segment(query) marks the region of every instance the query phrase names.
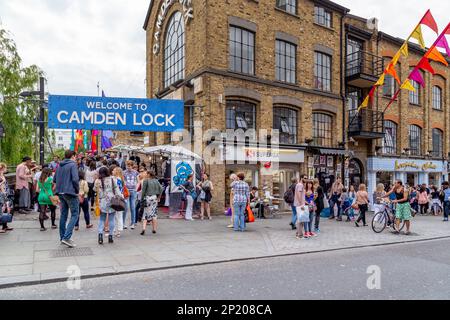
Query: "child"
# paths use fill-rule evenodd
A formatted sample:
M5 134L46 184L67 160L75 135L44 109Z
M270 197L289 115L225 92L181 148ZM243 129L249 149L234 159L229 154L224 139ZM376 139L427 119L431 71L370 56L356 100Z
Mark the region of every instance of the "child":
M351 198L350 199L349 194L346 188L343 188L343 193L342 193L340 198L341 204L341 209L343 213L347 213L347 222L351 221L350 220L350 214L351 208L350 208L353 202ZM342 219L338 220L341 221L342 221Z

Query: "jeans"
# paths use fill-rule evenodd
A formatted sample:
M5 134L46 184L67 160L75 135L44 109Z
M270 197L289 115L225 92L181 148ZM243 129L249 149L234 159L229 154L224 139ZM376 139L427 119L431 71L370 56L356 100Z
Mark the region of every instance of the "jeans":
M245 225L245 212L247 204L245 203L234 203L234 231L245 231L246 226Z
M124 212L122 211L120 212L116 212L115 217L115 225L116 227L114 231L117 233L119 233L123 231L123 214Z
M61 203L61 207L60 230L60 237L61 241L66 240L70 240L72 236L74 228L76 224L79 217L79 201L78 196L65 195L61 195L60 197ZM67 226L66 226L68 218L69 208L71 213L70 220Z
M314 211L310 212L309 216L310 220L310 222L306 223L305 224L305 230L307 226L308 230L307 232L311 232L313 231L312 228L313 223L314 219L315 213ZM306 230L305 231L306 233Z
M319 228L320 220L321 216L321 212L317 212L316 210L315 217L315 230L316 232Z
M89 206L89 202L88 198L85 198L83 202L84 203L80 203L80 207L79 214L76 225L74 226L79 227L79 223L80 219L81 211L82 210L84 214L84 218L86 223L86 227L90 225L90 217Z
M126 218L128 210L129 207L131 214L130 225L134 225L136 221L136 204L137 194L136 190L129 190L130 197L126 200L126 209L123 214L123 225L126 226Z
M193 209L194 201L192 196L191 195L187 195L187 199L186 212L185 218L188 220L192 220Z
M292 222L290 222L294 225L296 225L297 221L297 216L296 207L293 205L291 206L292 210Z
M98 229L98 233L103 235L104 231L103 232L107 214L109 217L108 222L109 220L109 226L110 234L112 235L115 228L115 214L117 213L113 212L108 214L103 212L101 212L99 222Z
M340 195L332 195L330 201L329 200L330 210L330 217L334 217L334 206L337 205L338 209L338 213L337 217L340 218L341 216L341 202L337 199L339 199Z
M445 201L444 204L444 218L447 219L449 218L450 210L450 201Z

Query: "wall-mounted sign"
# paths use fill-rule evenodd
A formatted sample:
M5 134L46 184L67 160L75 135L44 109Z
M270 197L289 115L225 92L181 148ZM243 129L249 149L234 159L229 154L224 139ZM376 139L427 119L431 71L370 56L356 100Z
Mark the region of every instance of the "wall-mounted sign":
M170 7L177 1L183 6L183 15L184 21L187 26L190 20L194 18L194 13L192 5L192 0L165 0L162 4L160 9L160 13L158 15L156 25L156 30L154 36L155 43L153 47L153 52L156 56L160 51L160 40L162 32L163 25Z
M110 130L115 131L168 132L173 132L184 128L184 102L179 100L157 100L125 98L93 97L69 96L65 96L49 95L49 128L58 129Z
M416 169L420 169L424 171L431 169L435 170L436 168L437 170L437 165L432 163L433 162L429 162L423 163L420 167L420 165L414 162L407 162L401 163L398 161L396 161L395 164L395 170L407 169L409 168Z

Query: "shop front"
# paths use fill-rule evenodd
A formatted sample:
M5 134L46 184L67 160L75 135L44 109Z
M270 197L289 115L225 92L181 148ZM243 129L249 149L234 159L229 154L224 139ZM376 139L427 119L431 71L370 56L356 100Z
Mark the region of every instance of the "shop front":
M447 169L447 161L435 161L408 159L371 158L369 158L367 167L368 173L368 189L369 195L372 195L376 188L377 184L381 183L385 185L386 190L393 185L396 180L400 180L409 186L415 186L421 184L433 185L440 186L442 182L446 180L448 176Z
M344 150L336 149L319 149L317 150L313 149L312 152L316 153L308 157L308 175L309 179L318 179L320 184L326 193L330 191L332 185L338 177L342 177L342 166L344 165L345 170L344 171L347 178L342 181L348 180L349 174L349 163L343 161L343 158L346 154Z

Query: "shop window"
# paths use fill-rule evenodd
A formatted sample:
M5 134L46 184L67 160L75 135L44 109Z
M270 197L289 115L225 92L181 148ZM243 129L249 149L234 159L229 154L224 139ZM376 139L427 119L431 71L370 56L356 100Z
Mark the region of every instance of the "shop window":
M384 122L385 130L385 136L383 142L383 153L386 154L396 154L397 152L397 124L391 121L386 121Z
M382 184L384 185L386 191L390 190L394 183L394 174L391 172L377 172L376 175L376 183L377 185L381 183Z
M362 95L362 93L361 89L356 88L352 87L349 87L347 95L347 106L349 111L355 111L355 114L360 104L360 100Z
M276 3L276 7L285 11L292 14L296 14L297 12L297 0L277 0Z
M422 152L422 129L419 127L415 125L410 125L409 128L409 139L410 151L411 155L421 156Z
M273 125L275 130L279 130L280 134L279 139L280 139L280 143L285 144L297 144L298 120L298 112L292 109L284 107L274 107L274 121Z
M326 114L320 113L313 113L313 143L318 146L330 147L333 143L332 134L333 133L332 128L332 116Z
M228 100L226 110L226 121L227 129L235 129L233 130L242 129L245 131L249 129L256 129L256 105L251 103L246 102L237 100Z
M296 83L296 53L297 49L296 45L280 40L276 40L276 80L291 83Z
M315 7L314 20L317 24L330 28L332 27L332 16L331 12L322 7L316 6Z
M439 129L433 129L432 132L432 157L438 158L442 158L443 156L443 132Z
M315 52L315 61L314 76L315 88L319 90L326 91L331 91L331 81L332 57L324 53L319 52Z
M440 110L442 110L442 89L438 86L434 86L433 89L432 97L433 105L433 109Z
M255 68L255 35L253 32L234 26L230 26L230 71L253 75Z
M165 41L164 56L164 84L166 88L178 81L184 79L185 67L185 41L184 22L182 14L180 12L176 12L171 18L169 22Z

